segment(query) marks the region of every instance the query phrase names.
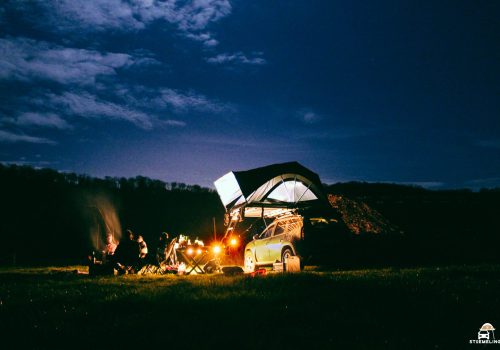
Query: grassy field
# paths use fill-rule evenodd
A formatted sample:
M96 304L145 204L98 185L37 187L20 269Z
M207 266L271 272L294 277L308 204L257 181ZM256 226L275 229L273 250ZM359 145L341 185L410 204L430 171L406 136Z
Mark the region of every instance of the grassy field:
M356 348L363 349L386 348L403 349L470 348L469 339L476 339L479 328L485 321L500 326L500 265L481 265L402 269L373 269L350 271L322 271L311 269L299 274L277 274L257 277L239 276L140 276L92 277L71 273L80 267L50 268L0 268L0 328L2 343L11 337L19 348L81 347L96 348L140 347L148 349L155 343L164 348L188 349L195 348L273 349L291 348L314 349Z

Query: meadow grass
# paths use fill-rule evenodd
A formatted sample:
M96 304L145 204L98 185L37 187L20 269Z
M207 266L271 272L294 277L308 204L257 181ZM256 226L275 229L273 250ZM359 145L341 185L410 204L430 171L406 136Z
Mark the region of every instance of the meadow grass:
M484 323L500 324L500 265L478 265L400 269L373 269L342 271L328 271L312 268L298 274L272 274L257 277L212 275L198 276L121 276L93 277L72 273L85 267L0 268L0 325L6 337L14 339L18 347L38 348L65 347L135 347L152 343L167 347L194 348L274 349L289 348L395 348L467 348L470 339L476 339L479 327Z

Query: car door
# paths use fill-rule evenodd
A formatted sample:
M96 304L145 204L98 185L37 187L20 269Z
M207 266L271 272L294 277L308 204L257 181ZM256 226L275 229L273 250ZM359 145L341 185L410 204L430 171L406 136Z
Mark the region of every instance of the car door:
M282 221L278 222L271 238L268 243L269 257L269 262L281 261L281 253L285 236L287 225L287 220Z
M272 237L273 232L276 226L274 223L266 228L255 242L255 251L256 261L259 263L269 263L269 251L268 244Z

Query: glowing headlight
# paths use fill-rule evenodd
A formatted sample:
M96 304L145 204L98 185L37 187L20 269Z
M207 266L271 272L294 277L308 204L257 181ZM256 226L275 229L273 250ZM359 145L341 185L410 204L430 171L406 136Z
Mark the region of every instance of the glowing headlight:
M199 255L203 252L202 251L199 247L197 250L197 254Z
M231 238L230 243L230 245L234 247L238 245L238 240L235 238Z
M219 254L221 251L221 247L217 245L218 246L214 246L213 249L214 254Z
M187 253L188 255L192 255L193 254L193 250L191 247L187 249Z

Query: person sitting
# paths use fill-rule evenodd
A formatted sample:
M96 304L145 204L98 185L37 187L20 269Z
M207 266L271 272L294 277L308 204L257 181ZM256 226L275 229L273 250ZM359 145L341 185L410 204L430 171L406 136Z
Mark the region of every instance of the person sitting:
M162 232L159 237L156 256L157 263L160 263L165 260L165 256L166 250L168 246L169 240L169 234L166 232Z
M110 234L109 233L106 237L106 245L104 250L103 253L106 256L110 256L114 255L115 251L116 251L117 245L114 240L113 236Z
M126 230L127 237L120 242L115 251L114 255L115 267L118 271L119 274L128 273L134 273L137 268L139 264L139 255L140 251L139 244L136 239L134 233L130 230Z
M139 246L139 258L142 259L146 258L146 257L148 254L148 250L147 245L142 236L140 235L138 235L137 240L137 242Z

